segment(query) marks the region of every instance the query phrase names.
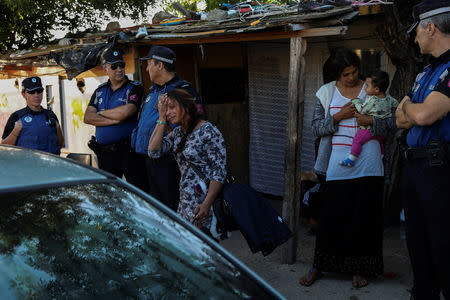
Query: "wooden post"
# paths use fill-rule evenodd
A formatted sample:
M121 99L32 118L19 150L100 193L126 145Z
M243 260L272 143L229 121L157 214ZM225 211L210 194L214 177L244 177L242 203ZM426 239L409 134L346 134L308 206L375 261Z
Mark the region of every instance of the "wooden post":
M304 100L305 80L305 62L304 55L306 51L306 39L299 37L294 37L290 39L290 63L288 89L288 116L286 128L287 136L285 155L284 182L284 192L282 214L283 218L294 234L294 237L284 244L282 254L282 263L293 264L296 260L297 240L300 202L301 188L300 180L301 166L302 133L303 123Z
M140 63L139 56L139 52L137 47L132 45L131 52L133 56L134 66L134 76L133 80L138 81L142 83L143 74L142 73L142 67Z

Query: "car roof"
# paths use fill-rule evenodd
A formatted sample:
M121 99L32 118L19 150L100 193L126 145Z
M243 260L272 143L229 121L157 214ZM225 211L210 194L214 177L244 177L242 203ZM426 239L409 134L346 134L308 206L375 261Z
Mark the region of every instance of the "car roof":
M12 146L0 145L0 191L20 189L30 187L54 185L55 184L84 183L108 180L110 177L105 173L78 163L74 161L44 152L28 149Z

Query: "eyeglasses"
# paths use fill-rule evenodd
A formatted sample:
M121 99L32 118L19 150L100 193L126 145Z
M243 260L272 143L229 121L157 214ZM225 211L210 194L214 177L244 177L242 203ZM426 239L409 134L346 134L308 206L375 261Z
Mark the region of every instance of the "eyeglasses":
M35 93L39 94L43 93L43 89L39 89L37 90L31 91L27 91L28 94L37 94Z
M116 62L118 63L111 64L110 68L112 69L110 70L115 70L119 67L123 69L125 68L125 63L123 62Z

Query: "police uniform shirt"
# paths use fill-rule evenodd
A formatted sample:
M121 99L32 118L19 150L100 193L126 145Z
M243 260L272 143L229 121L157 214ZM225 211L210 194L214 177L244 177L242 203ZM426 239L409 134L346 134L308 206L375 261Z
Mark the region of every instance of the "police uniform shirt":
M434 59L430 65L426 67L422 72L417 75L415 83L412 90L408 95L414 103L423 103L429 94L434 91L439 92L450 98L450 50L447 50L444 54ZM425 147L430 140L436 140L436 134L438 126L439 128L439 140L446 142L450 142L450 114L447 114L443 119L437 121L431 125L427 126L422 126L414 125L409 131L407 138L407 144L411 147Z
M49 130L54 134L53 139L56 144L51 146L52 149L47 148L48 146L45 148L36 146L34 147L27 147L34 149L41 150L53 153L59 153L60 148L57 144L57 139L56 124L50 124L48 121L52 119L56 122L58 122L58 118L53 111L45 109L41 107L41 111L38 112L31 110L28 106L13 113L12 113L7 122L3 132L2 139L6 138L10 135L14 128L17 121L23 118L22 125L22 129L21 133L18 138L16 144L20 146L19 143L22 134L25 133L27 120L30 124L33 120L39 118L45 121L46 125L42 124L42 126L54 127L54 130ZM42 139L49 138L47 132L42 132ZM33 134L39 135L39 131L37 131Z
M100 85L93 94L88 105L95 107L98 111L110 109L131 103L139 108L141 104L143 93L143 87L138 81L131 81L125 76L126 80L121 87L112 92L110 80ZM104 145L117 143L122 140L130 138L132 130L137 126L137 114L116 125L104 126L96 126L96 137L98 142Z
M44 113L48 114L49 117L54 119L58 121L57 117L54 113L53 111L42 108L43 109L39 112L32 111L28 106L15 112L11 114L7 122L3 132L2 139L6 139L11 133L13 130L15 126L16 121L18 121L21 117L22 116L28 113L35 115L39 114Z
M443 94L450 98L450 67L440 76L443 78L436 86L434 90ZM450 50L446 52L447 60L448 62L450 59Z
M201 104L200 97L191 84L186 81L181 79L177 74L169 81L163 85L153 84L147 97L142 105L139 115L139 126L134 130L132 138L132 146L137 153L147 155L149 140L156 126L156 122L159 118L158 105L157 101L161 95L176 89L183 89L190 93L194 98L197 104Z

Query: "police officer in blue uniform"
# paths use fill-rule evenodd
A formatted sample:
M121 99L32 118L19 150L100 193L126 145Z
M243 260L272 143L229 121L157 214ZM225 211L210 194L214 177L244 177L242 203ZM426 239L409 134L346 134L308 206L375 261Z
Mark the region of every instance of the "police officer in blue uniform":
M147 192L148 188L143 159L131 150L131 135L132 131L137 125L137 112L142 100L143 92L143 87L138 81L130 81L125 74L125 62L123 59L123 53L120 49L110 48L103 55L103 67L109 80L101 85L94 91L85 113L84 119L84 123L96 126L95 135L88 144L91 149L97 154L99 168L115 175L121 178L124 175L127 181Z
M432 54L433 61L417 76L412 91L400 102L396 114L398 127L409 129L406 139L405 160L402 189L405 211L408 248L414 276L414 282L411 299L439 299L441 290L445 299L450 299L450 155L449 151L450 135L450 34L450 0L427 0L413 7L414 23L409 30L416 33L415 41L419 46L422 54Z
M159 118L158 107L158 100L160 96L172 90L180 88L187 90L196 100L200 112L203 113L199 95L189 83L183 80L175 73L176 57L175 53L169 48L161 46L153 46L149 51L147 56L140 59L147 62L147 71L153 84L147 97L140 108L138 125L133 134L132 144L135 151L145 157L146 163L150 194L157 199L169 207L176 211L179 200L179 185L180 175L176 161L172 155L167 156L156 159L150 159L147 154L149 141L157 122Z
M27 148L40 150L59 155L61 149L64 145L64 137L56 115L50 110L44 109L41 105L43 97L43 89L40 77L30 77L23 80L22 85L22 94L26 101L27 106L15 112L9 117L4 130L2 138L2 144L15 145Z

